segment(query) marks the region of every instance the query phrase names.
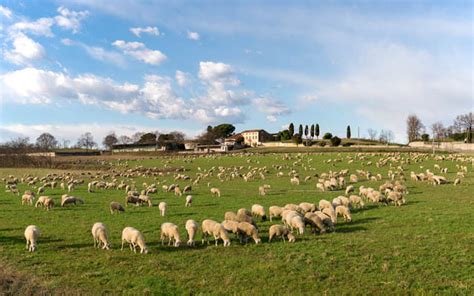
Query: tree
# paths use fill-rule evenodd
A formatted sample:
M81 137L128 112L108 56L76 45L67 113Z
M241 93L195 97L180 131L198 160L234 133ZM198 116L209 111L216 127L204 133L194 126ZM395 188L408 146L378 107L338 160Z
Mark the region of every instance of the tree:
M436 122L431 125L431 129L432 133L434 139L439 140L439 139L444 137L446 132L444 127L442 123L438 121L439 122Z
M420 138L422 131L424 128L424 126L421 121L416 115L412 114L408 116L407 121L407 134L409 142L411 142Z
M205 132L204 132L199 136L197 138L197 142L202 145L211 145L215 144L216 139L216 135L214 133L212 126L208 126Z
M325 139L329 140L333 137L331 133L328 132L324 134L323 139Z
M299 126L299 131L298 133L301 137L303 134L303 127L301 123Z
M184 137L185 139L184 133L177 131L174 131L170 132L171 139L174 140L176 143L181 144L184 142Z
M92 135L90 132L86 132L85 134L81 135L77 142L77 146L80 148L86 148L86 150L91 149L97 146L97 145L96 141L95 143Z
M346 138L349 139L351 138L351 129L349 124L347 127L346 136Z
M318 139L320 134L320 129L319 124L316 124L315 130L315 134Z
M279 132L279 136L281 141L288 140L290 140L292 138L290 134L289 130L284 130Z
M110 133L104 137L103 142L102 142L105 147L109 150L112 150L113 145L117 144L118 140L115 133L113 132Z
M306 138L308 138L308 136L309 130L308 125L305 125L304 133Z
M221 124L212 128L213 131L217 138L226 138L230 136L235 130L235 126L234 126L231 124Z
M156 144L157 138L156 134L152 133L144 133L140 138L137 143L140 144Z
M429 134L425 133L421 135L421 139L425 142L428 142L429 140Z
M302 143L302 138L300 134L294 134L292 138L293 141L297 146Z
M54 136L49 133L42 133L36 140L36 145L39 149L48 151L58 146L58 142L55 138Z
M121 144L129 144L133 143L132 137L131 139L130 137L126 135L123 135L118 138L118 143Z
M140 139L145 133L141 132L135 132L137 133L133 134L131 138L133 143L137 143Z
M316 125L312 124L310 130L310 134L311 138L314 138L315 134L315 126Z
M372 140L376 140L377 136L377 131L371 128L369 128L368 131L369 139Z
M292 136L293 138L294 132L294 124L292 123L291 122L288 128L289 134L291 139Z
M331 143L331 145L335 147L340 145L341 143L341 139L339 137L335 136L330 139Z
M454 127L457 131L458 132L462 133L464 132L468 134L466 136L467 142L471 143L472 141L472 131L474 123L474 116L472 112L469 112L469 113L462 115L457 116L454 122Z

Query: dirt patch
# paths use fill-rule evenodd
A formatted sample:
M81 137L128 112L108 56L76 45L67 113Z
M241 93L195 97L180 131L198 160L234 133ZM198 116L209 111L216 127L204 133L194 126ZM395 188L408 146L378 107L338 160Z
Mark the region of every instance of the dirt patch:
M0 266L0 295L53 295L52 291L48 290L37 283L37 281L30 276L16 272L2 264Z

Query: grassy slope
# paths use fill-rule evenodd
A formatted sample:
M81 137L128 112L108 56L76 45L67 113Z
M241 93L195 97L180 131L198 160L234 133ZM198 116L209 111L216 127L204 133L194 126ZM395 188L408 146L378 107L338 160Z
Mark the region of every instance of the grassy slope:
M12 264L20 271L32 271L49 289L68 287L93 294L121 292L134 293L151 292L155 294L190 293L299 294L311 292L374 294L417 292L470 294L474 292L473 268L474 214L473 177L472 172L461 186L455 187L451 184L435 187L427 184L408 182L409 190L408 205L402 207L370 206L364 210L354 212L352 223L339 223L336 233L319 236L306 234L294 244L266 243L270 222L260 223L264 243L260 245L241 245L235 240L229 248L199 245L195 248L159 246L159 225L167 220L178 224L185 242L184 222L190 218L200 221L207 218L222 221L224 212L259 203L266 207L301 201L317 202L320 198L332 199L343 192L322 193L315 190L314 181L291 187L288 177L277 178L271 165L275 163L292 165L295 160L282 160L282 155L251 156L251 163L247 162L248 157L199 158L192 163L186 163L181 160L163 160L130 161L129 165L162 166L165 162L170 166L184 166L191 170L187 173L192 176L197 172L197 167L205 168L221 165L268 166L272 175L264 182L272 185L271 193L265 197L257 197L257 189L263 182L259 180L246 183L242 180L220 183L213 177L211 184L222 189L222 199L211 198L205 183L193 189L194 203L191 208L184 208L184 197L178 198L169 193L153 194L155 204L163 199L169 204L169 217L159 217L157 208L129 207L124 215L111 216L107 205L113 200L123 202L124 192L112 191L86 192L86 186L80 186L74 194L85 198L86 204L77 207L57 208L50 212L19 205L19 198L0 191L0 256L2 261ZM388 168L368 167L358 160L349 166L346 161L334 165L321 162L326 159L346 156L346 154L305 155L305 164L310 157L315 171L306 171L301 167L297 168L302 176L350 167L351 171L361 168L386 175ZM121 230L126 226L133 226L142 231L152 254L142 255L119 251ZM90 228L97 220L107 224L113 245L113 251L93 250ZM24 248L23 229L30 224L38 225L43 233L37 254L28 254ZM46 174L45 170L0 169L0 175L31 173ZM455 163L444 162L440 165L449 167L448 179L454 179ZM59 199L62 191L50 191L46 193ZM421 171L419 164L407 166L407 170ZM377 186L382 182L364 182L356 185ZM421 164L432 169L434 160ZM172 183L172 176L159 179ZM138 178L137 184L151 180ZM188 183L181 181L182 188Z

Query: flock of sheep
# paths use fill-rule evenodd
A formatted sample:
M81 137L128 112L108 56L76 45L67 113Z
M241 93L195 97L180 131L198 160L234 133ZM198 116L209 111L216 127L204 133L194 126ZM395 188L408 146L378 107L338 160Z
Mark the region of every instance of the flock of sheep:
M405 184L405 166L425 160L429 157L425 154L412 154L405 156L399 153L383 154L371 153L325 160L328 164L346 161L350 164L357 160L366 166L388 167L387 179L377 188L355 185L362 180L383 181L382 174L373 174L368 170L357 170L351 174L348 169L319 173L315 173L316 168L312 164L313 159L307 158L300 154L279 156L284 161L294 161L291 165L260 166L258 160L246 157L247 166L222 166L205 169L198 167L195 176L186 175L183 168L166 172L161 169L137 167L124 170L113 170L109 173L84 173L80 176L68 173L62 174L49 174L42 178L27 175L21 178L10 176L4 179L6 191L19 195L18 184L24 184L37 190L26 190L21 199L21 204L44 208L49 211L56 206L53 198L43 195L36 200L36 194L43 194L46 189L58 187L67 192L61 196L61 207L83 204L84 199L70 195L76 187L85 184L84 177L92 179L87 184L87 192L99 190L124 190L126 195L124 200L125 204L154 206L151 194L158 192L158 184L164 192L172 192L179 197L186 194L184 207L192 206L193 198L191 194L194 186L200 187L205 181L211 195L217 198L221 198L221 190L217 187L211 187L211 178L216 178L220 182L229 182L237 180L264 182L273 169L278 178L289 177L289 186L299 186L301 182L310 182L315 179L317 189L324 192L341 190L345 193L331 200L322 199L318 203L304 202L297 204L290 203L283 206L272 205L266 209L261 205L255 203L250 209L240 208L236 212L226 211L222 222L206 219L199 223L192 219L187 220L184 226L187 233L187 245L191 247L195 246L197 233L201 234L203 244L213 238L217 246L220 240L225 247L231 245L231 233L242 243L247 243L251 238L256 245L262 242L258 221L281 219L282 224L273 224L268 229L268 243L277 237L292 242L305 233L306 227L310 227L312 232L322 234L334 231L339 216L346 222L352 222L351 209L364 208L369 203L401 206L406 203L406 197L409 193ZM127 243L133 252L148 253L144 237L140 231L132 227L125 227L122 232L121 241L121 250ZM160 226L160 242L179 247L182 242L178 225L167 221ZM100 221L92 225L91 231L95 248L110 249L109 233L106 226ZM421 173L410 172L411 181L428 182L437 185L448 183L447 178L436 174L420 166L425 171ZM26 248L31 252L35 252L41 232L37 225L29 225L25 230ZM164 180L149 185L143 182L140 193L133 179L139 177L151 177ZM458 171L453 185L458 185L468 172L467 165L456 164ZM435 156L435 160L451 160L464 163L472 160L455 155ZM112 201L109 205L109 209L112 214L124 212L125 208L118 201ZM273 189L267 184L258 185L258 194L263 198ZM157 205L161 216L167 216L167 204L163 201ZM187 182L183 189L176 183L171 184L163 179L172 176L175 182ZM433 168L441 174L447 174L447 169L435 164ZM373 156L379 156L378 161L365 160ZM192 157L184 162L193 162ZM123 180L133 180L128 184ZM303 179L302 173L307 174Z

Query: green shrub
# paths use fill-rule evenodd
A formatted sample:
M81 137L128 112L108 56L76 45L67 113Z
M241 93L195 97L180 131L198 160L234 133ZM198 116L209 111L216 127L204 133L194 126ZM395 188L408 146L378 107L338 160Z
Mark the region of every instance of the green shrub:
M335 147L340 145L341 143L341 139L336 136L332 138L331 139L331 145Z
M327 132L329 133L325 133L323 137L323 139L329 140L333 138L331 137L333 137L331 133Z

